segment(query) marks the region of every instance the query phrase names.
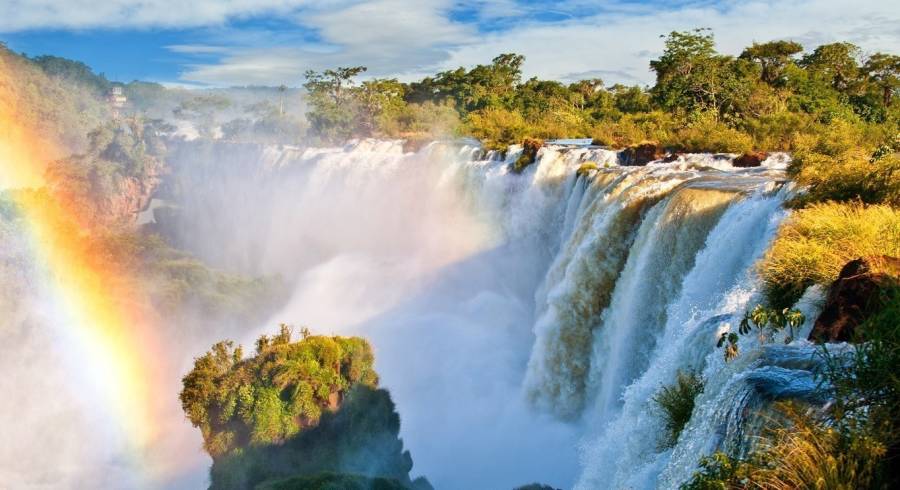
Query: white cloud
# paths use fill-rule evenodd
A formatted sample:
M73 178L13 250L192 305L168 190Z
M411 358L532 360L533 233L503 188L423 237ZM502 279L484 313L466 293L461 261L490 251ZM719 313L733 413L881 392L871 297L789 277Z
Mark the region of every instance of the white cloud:
M325 7L337 2L302 0L97 0L4 0L0 5L0 32L11 32L31 29L50 28L78 29L101 28L193 27L223 24L229 20L255 15L268 14L283 14L311 4Z
M170 46L170 50L193 59L184 65L179 81L214 85L299 84L304 70L365 64L368 76L396 76L409 80L442 69L485 63L501 52L516 52L526 55L525 75L562 79L599 75L609 83L649 83L653 79L647 62L662 49L661 34L700 26L713 28L720 51L735 54L750 43L778 38L792 38L811 48L826 41L845 40L859 44L865 51L900 51L900 10L884 0L857 0L851 4L838 0L784 0L780 1L690 0L661 4L587 0L564 0L547 6L504 0L378 0L366 2L351 0L135 0L10 0L0 3L0 32L36 28L122 28L210 26L189 44ZM267 31L260 27L235 27L232 21L257 16L276 19L297 27Z

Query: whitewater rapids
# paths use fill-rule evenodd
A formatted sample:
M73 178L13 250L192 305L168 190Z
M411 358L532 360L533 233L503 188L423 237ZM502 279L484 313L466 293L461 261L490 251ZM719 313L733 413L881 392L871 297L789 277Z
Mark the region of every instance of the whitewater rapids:
M757 346L754 339L741 339L741 358L726 365L714 344L719 333L736 325L743 312L761 299L755 267L787 213L781 206L791 190L785 180L786 155L774 154L758 168L735 169L732 155L686 155L641 167L620 167L616 151L576 144L550 144L540 149L536 162L517 175L509 169L522 150L514 146L502 157L465 142L440 142L406 153L401 142L364 140L337 148L294 148L197 140L170 142L169 173L153 204L138 220L214 267L248 275L280 276L292 292L284 307L258 325L193 323L168 325L171 401L165 445L148 449L145 457L181 472L153 483L152 488L200 488L206 483L209 460L201 450L200 435L177 411L179 380L208 346L227 337L247 345L282 322L308 326L314 333L364 335L374 345L382 385L390 390L401 417L401 435L414 460L413 476L424 475L439 489L512 488L537 481L561 488L675 488L692 474L700 457L719 449L743 450L761 422L758 416L774 398L815 396L813 348L801 340L788 345ZM40 483L49 487L102 486L112 478L124 488L145 488L126 477L147 462L127 460L113 442L117 435L78 400L81 386L58 367L57 353L66 349L48 335L37 338L26 311L0 337L15 355L0 360L9 373L2 412L31 414L23 427L55 427L35 444L17 443L0 452L0 469L9 481L25 481L49 466ZM660 449L664 423L651 398L681 370L700 371L707 381L692 418L673 449ZM14 229L0 228L9 278L23 273ZM812 292L798 305L813 318L817 299ZM42 407L36 390L57 393L52 408ZM15 299L27 280L0 284ZM45 374L37 386L27 366L39 366ZM10 441L25 440L25 428L8 433ZM18 301L4 311L28 309L28 301Z
M425 475L439 488L508 488L537 481L565 488L675 488L692 474L700 456L735 443L747 417L737 407L766 404L755 392L811 380L810 365L781 367L783 356L748 345L741 361L726 365L714 345L718 333L735 325L748 306L761 299L754 264L766 250L784 216L786 154L775 154L756 169L733 168L733 155L689 155L640 167L619 167L617 152L574 144L546 145L521 175L509 170L521 150L513 146L504 158L461 143L434 143L413 154L404 152L399 142L365 140L340 148L223 147L212 144L185 145L174 157L182 176L198 190L183 207L198 210L181 221L183 244L210 261L254 273L284 272L295 286L292 300L271 321L298 321L324 333L362 334L373 341L383 384L391 390L401 415L403 437L414 458L414 473ZM661 450L662 419L651 400L660 387L673 381L679 368L701 371L708 381L694 417L674 449ZM787 352L809 359L812 350L796 341ZM197 171L198 156L211 163ZM796 376L784 376L778 369L794 369Z

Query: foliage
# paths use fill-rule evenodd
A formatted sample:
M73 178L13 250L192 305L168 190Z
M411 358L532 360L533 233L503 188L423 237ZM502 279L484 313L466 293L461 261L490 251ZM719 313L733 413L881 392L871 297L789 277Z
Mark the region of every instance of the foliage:
M82 62L67 59L60 57L48 55L45 55L32 58L32 61L48 75L62 80L68 84L85 86L91 89L98 96L105 95L111 86L110 82L101 74L95 74L90 67Z
M728 490L744 488L746 468L741 461L733 458L722 452L716 452L712 455L701 458L699 462L699 469L689 481L680 486L680 490Z
M865 425L888 447L896 451L900 445L900 421L896 418L900 410L900 377L897 373L897 367L900 360L900 311L900 284L882 290L877 312L870 317L856 330L857 340L849 354L833 353L825 349L824 354L826 367L824 376L832 390L835 401L834 412L843 425L850 429Z
M790 202L791 207L804 207L812 203L828 201L851 202L860 202L868 204L888 204L895 207L900 206L900 154L892 152L875 159L865 150L852 149L834 156L813 152L800 152L795 156L792 166L795 170L795 179L798 184L805 186L804 191Z
M654 87L615 85L606 87L599 78L585 79L566 85L556 81L522 77L523 56L508 53L495 57L490 64L444 71L412 83L375 79L358 83L353 78L363 73L363 66L309 74L307 85L313 110L309 113L313 133L330 142L358 136L398 137L415 139L460 133L480 138L488 149L503 149L526 138L592 137L600 145L620 148L643 141L658 141L675 151L743 153L754 149L795 151L818 145L820 153L830 154L849 141L865 148L896 133L900 123L900 106L892 95L898 90L897 57L879 52L864 59L858 47L848 43L825 44L802 56L803 46L791 40L779 40L749 45L738 58L717 53L712 33L704 28L665 35L663 53L649 64L657 76ZM440 117L418 117L437 112Z
M257 340L255 357L244 359L241 346L235 347L231 341L219 342L206 354L196 359L193 370L183 378L184 388L180 395L183 409L194 426L200 428L204 438L204 447L215 458L241 447L281 442L304 428L317 423L324 410L334 409L349 388L356 383L373 387L378 381L372 367L373 357L368 343L360 338L308 336L292 344L290 327L282 325L279 334L271 338L264 335Z
M862 257L886 255L891 256L900 256L900 210L884 205L865 206L857 203L838 203L830 202L811 206L794 212L786 221L759 266L769 303L775 308L788 307L797 301L808 286L815 284L826 286L836 279L842 267L849 261Z
M422 478L410 482L409 473L413 460L399 438L400 420L387 391L356 383L347 393L340 407L335 412L325 411L317 425L308 427L278 444L257 444L246 446L214 459L211 471L211 487L215 489L239 489L256 487L291 477L316 475L324 472L353 474L368 477L380 477L396 481L405 488L430 489L430 485Z
M661 447L671 447L675 445L681 432L691 417L694 408L696 397L704 390L704 381L698 373L678 371L674 385L664 387L652 399L663 412L665 423L666 435Z
M723 332L716 343L718 348L724 347L724 357L726 361L730 361L739 355L738 342L738 334L746 335L756 328L760 342L770 342L776 333L783 331L785 327L789 328L789 332L784 339L785 344L794 341L794 329L800 327L805 321L805 317L800 311L787 308L781 310L768 308L758 303L752 310L746 311L740 323L738 333L730 332Z
M0 44L0 92L9 97L8 102L16 101L15 112L18 123L47 143L40 151L40 155L48 160L57 159L72 152L83 152L87 145L86 128L96 127L109 119L110 114L96 87L90 82L88 74L82 71L80 63L73 74L61 69L52 68L61 64L62 58L44 59L44 65L12 52Z
M844 432L819 424L809 417L788 409L789 424L772 430L764 442L759 455L761 461L754 464L748 475L755 488L774 490L787 490L801 488L848 490L872 488L876 478L877 465L886 450L878 441L860 432Z
M780 40L760 44L756 43L744 50L740 56L740 58L751 60L759 64L761 68L761 80L767 83L772 84L779 82L787 65L793 62L792 57L803 50L802 46L797 42Z
M714 113L708 111L703 113L695 113L692 121L685 127L678 129L668 138L663 140L664 146L680 151L691 152L744 153L753 149L753 142L750 136L729 126L719 120Z

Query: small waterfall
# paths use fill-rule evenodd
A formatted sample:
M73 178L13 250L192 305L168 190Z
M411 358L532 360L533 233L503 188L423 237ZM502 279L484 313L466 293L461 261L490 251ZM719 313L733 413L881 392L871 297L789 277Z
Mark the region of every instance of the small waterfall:
M737 325L748 304L759 299L759 288L754 265L766 248L784 214L780 207L784 192L773 192L770 185L732 203L711 230L690 271L683 279L680 295L667 306L666 321L647 368L624 392L622 408L615 415L597 423L598 434L587 444L583 457L584 470L575 488L654 488L666 482L657 482L658 477L667 467L673 454L683 454L692 461L678 460L679 469L691 475L699 457L712 451L721 441L710 443L711 434L718 433L714 418L704 416L705 411L731 410L740 405L736 400L741 389L738 385L751 355L726 365L719 350L714 347L719 332ZM658 448L662 432L662 416L651 400L662 386L673 382L679 369L696 370L702 372L707 381L704 393L698 399L694 417L673 450L663 451Z

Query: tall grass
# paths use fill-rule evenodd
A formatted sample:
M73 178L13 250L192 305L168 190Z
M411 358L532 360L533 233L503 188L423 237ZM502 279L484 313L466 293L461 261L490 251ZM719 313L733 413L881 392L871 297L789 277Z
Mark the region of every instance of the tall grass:
M782 405L781 413L787 417L788 423L775 429L764 439L758 454L760 461L752 465L748 473L751 488L770 490L812 489L819 490L852 490L872 488L877 479L878 463L885 453L885 447L863 431L841 431L823 425L789 405Z
M851 260L879 255L900 256L900 211L885 205L866 206L858 203L829 203L818 204L796 211L781 228L773 244L760 264L760 272L763 279L770 304L777 308L788 307L798 300L806 288L814 284L828 285L836 279L842 267Z

